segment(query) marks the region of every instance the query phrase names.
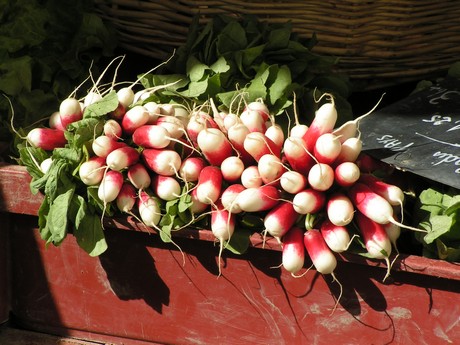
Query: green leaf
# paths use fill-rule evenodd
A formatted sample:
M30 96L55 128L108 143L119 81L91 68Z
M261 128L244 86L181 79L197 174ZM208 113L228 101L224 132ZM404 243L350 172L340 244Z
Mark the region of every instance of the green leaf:
M100 216L95 213L90 211L84 198L80 196L76 196L73 201L73 207L74 209L72 219L74 219L74 232L73 232L79 246L83 249L91 256L97 256L105 252L108 248L103 229Z
M269 88L269 99L271 104L275 104L279 100L283 98L286 99L285 94L287 89L292 83L290 70L287 66L283 65L284 66L280 66L277 72L275 81L273 83Z
M98 118L103 117L113 111L117 109L118 105L118 99L116 91L112 91L106 95L98 101L93 103L84 109L84 119L91 118Z
M48 243L52 243L57 246L60 245L67 235L69 222L68 217L68 211L71 205L71 201L74 195L74 189L68 189L65 193L58 195L50 205L49 210L46 221L45 229L42 231L46 234L49 234Z
M17 95L23 92L30 92L32 87L32 59L28 56L25 56L17 58L8 60L0 64L0 91L1 91L9 95Z
M219 34L217 40L217 46L216 48L219 55L225 56L226 53L243 49L247 46L248 42L247 43L246 33L244 29L238 21L230 21L227 25Z
M187 74L191 82L198 82L200 81L205 77L206 71L210 69L206 64L200 62L196 57L192 56L188 59L186 68Z
M241 228L234 232L229 241L225 244L225 248L236 254L244 254L247 250L249 246L250 242L250 237L253 233L249 230L244 228Z

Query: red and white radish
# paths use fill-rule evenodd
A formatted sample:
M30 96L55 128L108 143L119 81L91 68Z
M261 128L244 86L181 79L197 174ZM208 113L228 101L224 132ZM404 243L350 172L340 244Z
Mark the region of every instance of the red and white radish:
M97 185L101 182L104 175L105 169L105 159L106 158L102 157L95 156L90 158L86 161L81 164L79 168L79 176L82 182L86 185L90 186Z
M341 146L341 150L340 153L336 159L334 163L337 165L344 162L355 162L360 154L362 149L362 141L358 138L356 138L352 137L344 141Z
M222 186L223 178L222 173L220 168L215 166L210 165L205 167L201 170L196 188L196 195L198 200L203 203L208 204L212 204L216 203L220 196L222 191Z
M335 182L339 185L343 187L348 187L352 185L357 182L361 174L361 170L357 164L353 162L343 162L336 166L334 170L334 174Z
M392 206L403 206L404 200L405 198L404 193L400 187L398 186L384 181L374 175L370 174L361 174L359 181L365 184L371 188L375 192L386 199Z
M263 133L266 131L267 127L266 123L267 119L259 112L260 111L247 109L241 112L240 117L241 122L248 128L250 132L256 132Z
M264 225L265 229L264 232L279 240L291 229L299 218L299 214L295 210L292 203L289 201L280 201L278 204L268 211L264 218Z
M333 252L340 253L345 252L349 247L352 241L352 240L346 227L333 224L330 220L327 219L322 222L320 227L320 231L325 241L328 246Z
M232 213L236 214L242 212L238 205L234 202L236 198L240 192L246 189L242 184L237 183L233 183L224 189L221 195L220 200L222 204L223 207Z
M49 157L45 159L40 163L40 171L44 174L46 174L49 170L50 169L53 162L53 158L51 157Z
M334 180L334 171L330 165L323 163L318 163L313 165L308 173L307 180L308 178L308 183L311 187L311 188L315 189L319 191L325 191L332 187Z
M181 193L181 185L174 177L170 176L155 175L151 180L151 185L152 189L156 196L163 200L168 201L174 200L180 197Z
M116 149L109 153L106 158L106 164L111 170L115 170L120 171L132 165L137 163L139 160L139 152L134 148L130 146L125 146Z
M257 161L265 154L271 154L275 156L280 157L281 151L279 147L270 139L263 133L259 132L251 132L245 137L243 145L245 150Z
M324 192L316 190L311 188L306 189L301 191L294 195L293 200L292 199L293 206L297 213L302 214L314 214L318 212L325 206L326 200L326 196Z
M223 177L226 181L230 183L234 183L240 180L243 171L244 171L245 167L244 163L240 157L236 156L229 156L223 160L220 166Z
M154 148L159 149L167 147L171 143L169 131L163 126L152 124L154 125L148 125L146 124L135 129L132 135L132 139L135 144L141 147L146 148Z
M361 233L368 254L371 258L376 259L384 259L387 263L387 273L383 280L384 282L390 274L391 264L390 266L389 258L391 254L392 248L391 242L382 224L376 222L366 216L360 212L357 212L355 217L357 225Z
M155 197L151 196L145 191L141 191L139 194L139 198L137 204L138 212L140 217L142 221L146 226L154 228L158 230L158 225L160 221L162 216L160 207L159 202Z
M315 162L312 156L314 152L308 152L305 144L304 140L300 137L289 136L285 141L283 147L283 153L284 157L287 161L292 169L306 176Z
M320 135L317 140L315 144L314 151L314 155L317 161L321 163L330 164L334 162L339 155L341 151L341 143L335 135L331 133L325 133Z
M271 209L277 205L280 199L280 194L279 190L275 187L270 185L265 185L258 187L248 188L240 192L236 198L234 202L238 208L245 212L255 212L266 211Z
M272 154L265 154L259 158L257 165L258 171L263 184L267 184L271 183L278 182L281 176L286 170L280 158Z
M255 165L251 165L244 169L240 177L241 184L245 187L248 188L256 188L262 186L263 183L259 171L258 167Z
M279 147L280 151L282 150L284 144L285 138L284 132L281 126L276 124L272 124L272 125L268 127L264 134L265 134L266 137L270 139Z
M128 167L127 173L127 177L128 179L135 188L139 190L143 190L147 188L151 185L151 177L144 164L140 163L136 163Z
M182 160L180 156L177 152L173 150L161 149L144 149L141 154L141 158L148 168L154 172L160 175L169 176L177 175L181 165L182 164Z
M133 214L133 209L136 204L137 198L137 193L135 188L132 184L128 182L124 182L120 191L116 199L116 203L117 207L121 212L129 214Z
M51 113L49 120L49 127L53 129L57 129L63 131L65 130L64 126L62 124L59 111L58 111Z
M202 157L195 157L191 156L193 157L188 157L183 160L181 165L179 169L179 176L186 182L194 182L198 181L199 175L201 171L207 164Z
M95 138L92 143L92 149L95 155L99 156L100 157L107 157L109 153L116 149L127 146L126 142L118 141L114 140L107 136L103 135L102 135Z
M221 258L225 243L229 241L233 234L235 230L235 215L231 213L227 210L219 203L214 207L212 208L211 213L210 227L213 234L219 241L219 252L218 256L219 276L221 273Z
M120 192L124 181L122 173L118 171L114 170L109 170L105 172L103 177L98 187L98 196L100 200L104 202L104 204L114 201Z
M83 114L80 103L76 98L70 97L65 99L60 103L59 110L60 118L62 127L67 128L68 125L72 123L80 120L83 118Z
M337 266L337 260L334 254L328 246L323 237L319 229L308 229L304 234L304 244L308 254L315 268L319 273L324 274L329 274L334 275L334 272Z
M149 114L146 108L140 105L136 105L128 110L124 115L121 124L124 133L128 135L132 135L136 129L146 124L149 120Z
M232 155L233 151L232 145L225 135L220 129L214 128L208 128L201 130L198 134L197 139L197 143L199 148L208 162L212 165L219 167L222 164L223 160Z
M345 226L351 223L353 219L354 213L354 208L353 204L349 198L345 195L339 192L332 194L328 199L326 207L326 210L328 218L334 225L341 226Z
M303 190L307 187L307 178L299 172L292 170L286 170L281 176L279 181L280 183L280 187L286 192L292 194L296 194Z
M104 135L114 140L118 140L121 139L123 133L122 128L119 122L113 119L108 119L105 123L103 127L103 131Z
M64 131L57 129L43 127L36 127L28 132L27 137L27 141L32 147L36 148L40 148L46 151L51 151L56 148L64 147L67 143L67 139L65 137Z
M156 125L160 126L166 129L169 134L168 136L177 139L181 138L185 133L186 131L185 126L183 122L180 118L173 116L169 115L169 116L159 116L156 122Z
M283 268L290 272L294 276L304 267L305 259L304 232L302 228L296 226L288 230L285 234L282 239L282 264Z

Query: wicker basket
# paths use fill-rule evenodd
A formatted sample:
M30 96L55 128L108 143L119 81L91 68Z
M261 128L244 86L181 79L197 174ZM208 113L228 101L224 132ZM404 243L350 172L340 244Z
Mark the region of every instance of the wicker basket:
M101 15L113 23L118 33L121 47L127 50L162 60L169 57L174 48L183 43L193 16L199 13L203 23L216 14L252 14L270 22L279 22L292 21L295 31L306 37L310 37L315 32L319 41L314 51L320 54L336 56L340 58L338 68L345 73L363 89L373 89L442 75L452 64L460 59L460 0L334 0L264 1L230 0L226 1L214 0L195 1L191 0L168 1L142 0L138 1L124 0L95 0L97 8Z

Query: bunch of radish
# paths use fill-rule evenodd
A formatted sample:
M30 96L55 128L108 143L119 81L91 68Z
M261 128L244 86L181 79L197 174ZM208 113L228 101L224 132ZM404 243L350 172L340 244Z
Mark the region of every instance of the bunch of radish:
M265 228L262 235L275 237L282 246L282 266L296 277L305 265L307 253L318 273L333 275L337 264L336 255L347 250L355 238L360 238L369 258L386 260L388 264L387 278L390 271L389 258L395 246L401 227L409 228L396 220L402 212L404 193L399 187L386 183L372 174L372 170L363 169L362 145L358 128L359 118L336 127L338 116L333 97L326 93L318 100L320 104L310 125L297 123L289 129L278 126L262 100L248 102L240 112L218 110L214 103L190 109L187 104L158 104L151 99L152 90L141 90L135 93L130 86L117 90L119 106L105 117L102 132L92 140L88 159L80 164L78 176L82 183L98 190L97 194L102 203L115 205L120 212L132 215L149 227L161 231L160 221L165 214L164 204L187 195L192 220L208 215L211 230L220 244L219 259L225 246L238 229L236 220L252 212L263 218ZM65 131L68 125L85 118L85 107L102 99L97 93L90 93L82 100L70 98L63 101L60 108L50 119L49 127L32 129L27 138L30 145L50 151L66 145Z

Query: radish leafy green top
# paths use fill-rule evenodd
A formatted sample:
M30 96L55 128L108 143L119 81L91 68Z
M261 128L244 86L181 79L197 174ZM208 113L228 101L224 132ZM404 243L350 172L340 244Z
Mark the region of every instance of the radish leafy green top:
M303 39L293 32L291 23L270 24L259 20L252 16L230 17L221 15L213 17L207 24L201 25L196 17L192 24L185 44L181 46L167 64L163 74L148 74L143 79L144 87L150 87L175 82L177 83L162 92L167 100L172 96L194 98L198 103L214 98L227 110L231 108L237 94L243 93L247 102L262 99L269 107L272 114L280 114L292 105L294 93L300 101L313 98L304 96L316 89L333 94L343 120L347 120L352 116L350 107L346 100L349 95L351 86L347 78L334 70L337 59L330 56L321 56L311 51L317 42L315 36L310 39ZM306 111L299 115L305 121L312 120L305 115L312 112ZM312 109L312 104L303 104L304 110Z

